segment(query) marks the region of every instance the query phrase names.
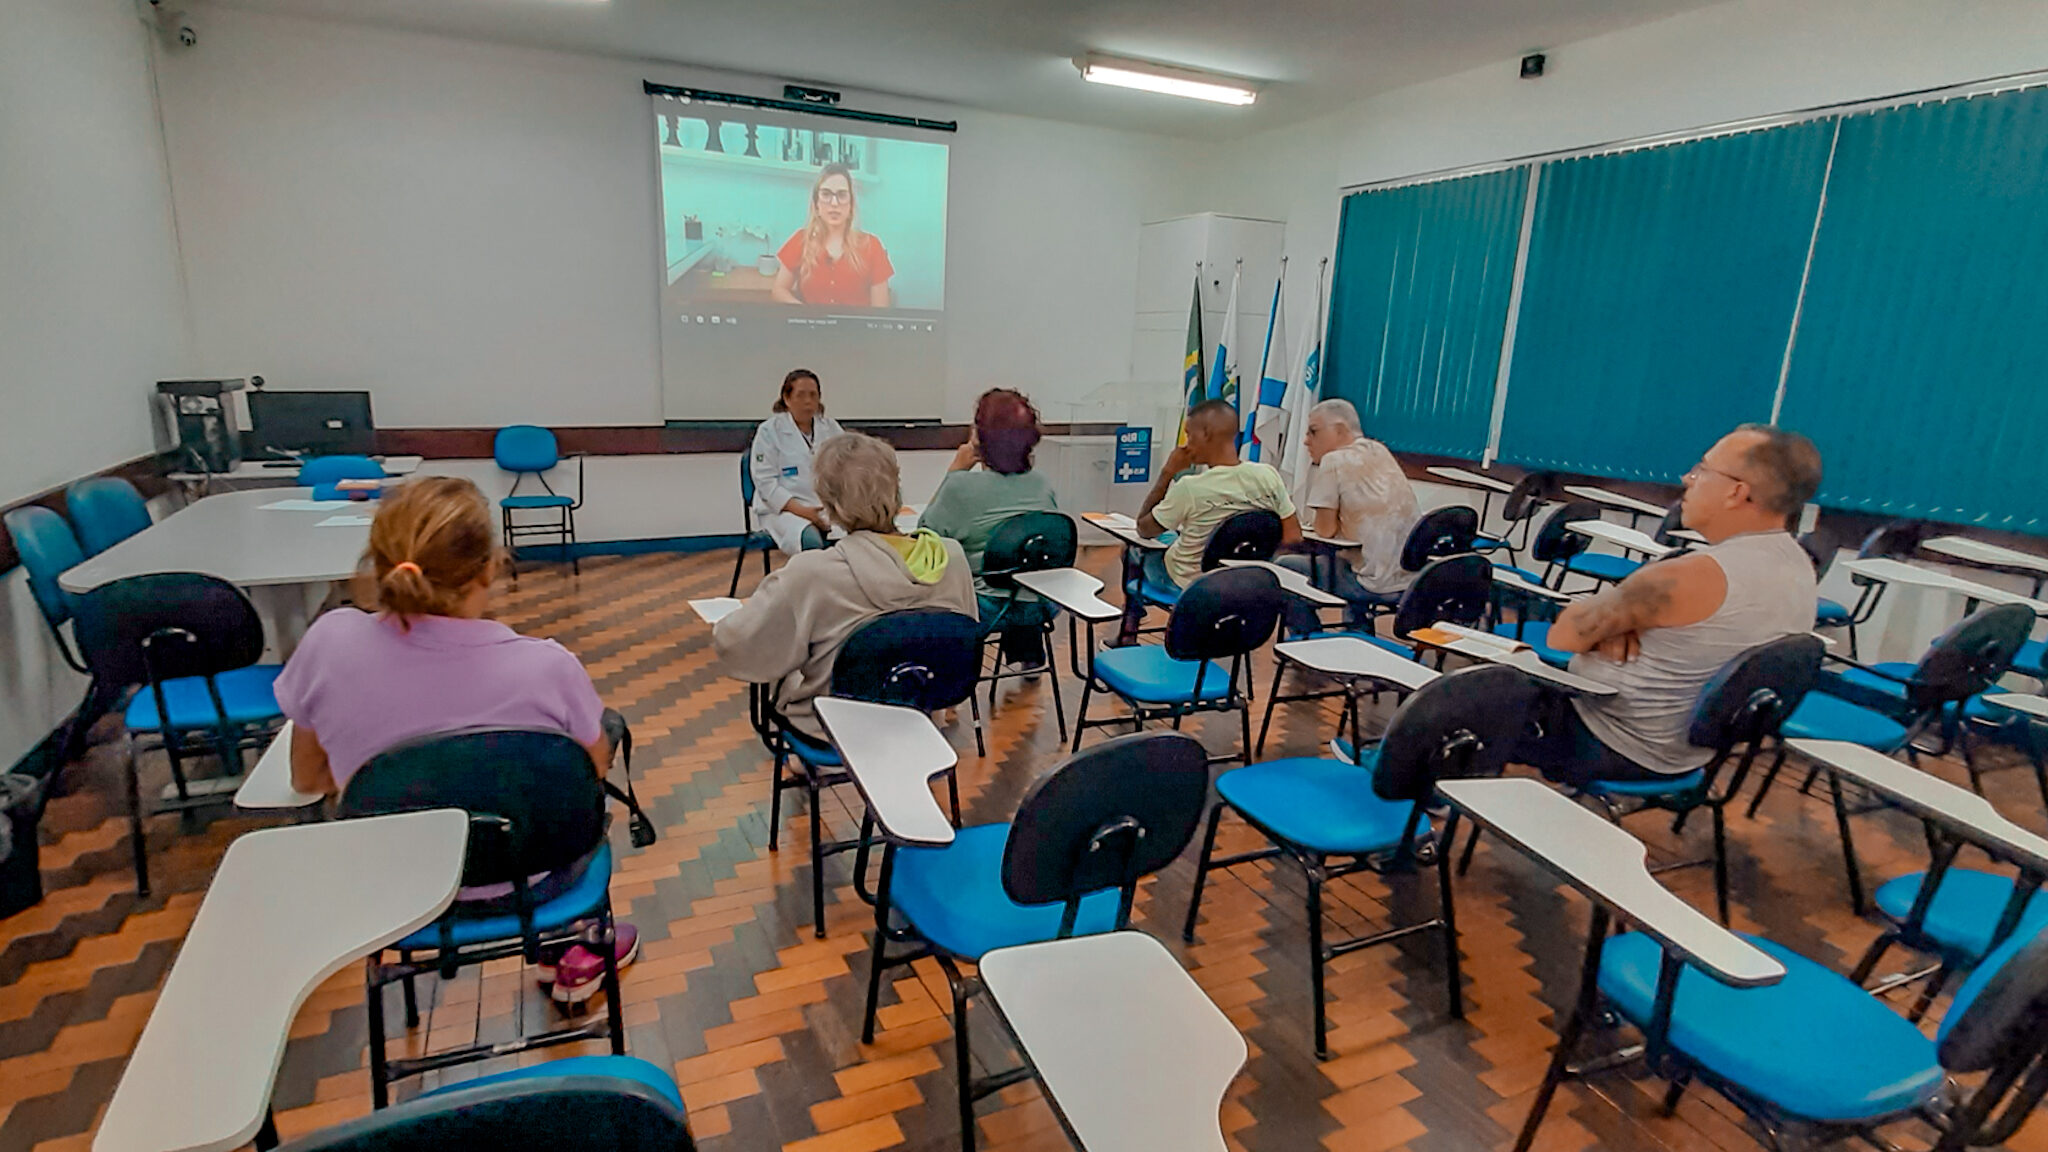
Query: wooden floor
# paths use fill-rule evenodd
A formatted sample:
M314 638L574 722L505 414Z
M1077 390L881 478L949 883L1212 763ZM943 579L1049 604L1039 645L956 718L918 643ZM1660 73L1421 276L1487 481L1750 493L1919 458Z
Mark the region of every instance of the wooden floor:
M704 1149L830 1152L958 1146L945 982L929 961L885 990L877 1044L857 1043L870 911L854 897L845 856L831 863L830 935L810 935L805 813L787 813L780 853L768 851L768 762L746 721L744 687L716 673L705 627L684 600L726 592L732 554L585 560L580 579L550 568L530 570L500 601L499 616L524 633L556 638L585 660L603 695L635 728L638 787L662 832L656 846L634 852L617 821L614 903L642 931L643 955L623 980L631 1052L675 1071ZM1511 851L1488 844L1456 891L1469 1011L1463 1022L1446 1018L1439 946L1432 936L1338 960L1330 984L1334 1058L1319 1064L1310 1053L1303 881L1292 870L1247 868L1212 879L1195 944L1181 944L1192 852L1143 889L1136 919L1171 947L1247 1037L1252 1053L1221 1114L1233 1147L1253 1151L1506 1148L1540 1078L1577 972L1588 908ZM224 812L208 822L158 816L148 826L159 894L135 899L117 797L119 729L108 721L89 760L68 767L44 823L45 902L0 924L0 1151L84 1149L226 844L265 821ZM1736 922L1844 971L1878 930L1848 908L1831 809L1780 784L1755 821L1731 818ZM1659 1084L1612 1072L1564 1091L1538 1144L1544 1149L1756 1149L1739 1114L1714 1092L1694 1089L1666 1119ZM348 967L313 995L293 1027L274 1101L286 1139L369 1110L360 968ZM989 724L987 758L976 758L965 715L949 732L962 752L961 789L971 823L1006 819L1027 783L1059 758L1043 681L1014 686ZM434 987L424 1028L404 1042L430 1049L537 1025L550 1011L530 975L509 962ZM985 1148L1065 1149L1053 1114L1028 1082L983 1105ZM1434 880L1339 881L1335 932L1433 906ZM1858 822L1867 875L1880 879L1925 865L1917 827L1892 814ZM1330 735L1330 714L1299 705L1278 719L1269 755L1314 753ZM2000 810L2030 828L2048 830L2030 775L2002 770L1989 783ZM1648 818L1630 827L1650 842L1654 862L1702 854L1708 822L1695 821L1679 844L1664 823ZM978 1054L1002 1065L1015 1057L987 1011L970 1012ZM1686 899L1711 910L1710 873L1692 868L1666 877ZM1235 743L1235 723L1218 719L1197 728L1214 750ZM2048 1150L2048 1123L2034 1122L2011 1147ZM1905 1125L1893 1136L1903 1147L1925 1147L1926 1133ZM854 818L835 800L830 819L848 833ZM1086 562L1105 571L1112 557L1092 549Z

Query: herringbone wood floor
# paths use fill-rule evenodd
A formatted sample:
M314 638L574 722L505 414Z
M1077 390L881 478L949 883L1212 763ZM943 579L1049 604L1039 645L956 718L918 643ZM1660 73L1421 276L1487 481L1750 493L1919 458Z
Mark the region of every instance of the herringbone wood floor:
M819 942L808 931L807 814L786 809L782 851L767 851L768 763L746 722L744 687L717 675L704 627L684 600L724 592L732 560L724 553L585 560L581 577L535 567L501 597L498 615L520 631L555 638L577 653L636 731L639 790L661 828L660 843L637 853L614 828L622 860L611 890L620 914L640 926L645 946L623 986L631 1052L674 1070L704 1148L814 1152L952 1148L957 1142L945 980L928 961L886 989L877 1044L857 1042L869 912L852 893L848 857L831 862L830 935ZM1576 977L1587 907L1512 851L1485 845L1457 892L1469 1015L1446 1018L1438 945L1426 937L1340 959L1330 978L1333 1060L1310 1056L1303 883L1289 868L1252 867L1213 877L1194 945L1178 939L1193 869L1187 857L1144 887L1136 920L1169 944L1246 1035L1252 1053L1221 1114L1233 1146L1255 1152L1503 1149L1528 1108ZM133 896L118 797L117 730L108 721L90 758L68 768L44 824L45 902L0 924L0 1151L84 1150L226 843L265 821L234 814L151 820L149 838L161 885L148 902ZM1755 821L1732 819L1736 922L1845 971L1878 929L1848 909L1830 808L1781 784ZM1739 1113L1711 1090L1694 1089L1669 1119L1658 1112L1661 1084L1617 1071L1565 1089L1539 1141L1544 1149L1755 1149ZM274 1102L286 1138L369 1110L360 970L350 966L314 994L294 1024ZM969 821L1006 819L1028 781L1059 759L1044 682L1012 686L988 726L989 756L976 758L965 715L951 727ZM428 1049L532 1026L551 1011L529 975L510 962L431 988L424 1028L398 1043ZM1332 890L1337 933L1434 908L1433 881L1341 880ZM1067 1147L1050 1110L1028 1082L983 1105L985 1146L1013 1150ZM1858 821L1867 875L1881 879L1925 864L1917 828L1888 813ZM1268 755L1312 753L1328 738L1332 714L1299 705L1278 718ZM2035 830L2048 827L2028 774L2009 770L1989 778L2000 810ZM1658 861L1698 855L1706 844L1704 819L1676 839L1663 822L1631 823ZM987 1011L970 1012L978 1054L1004 1064L1015 1058ZM1711 910L1710 874L1695 868L1665 878L1685 898ZM1235 742L1235 723L1219 719L1191 726L1216 750ZM2034 1122L2011 1147L2048 1149L2048 1123ZM838 798L827 806L832 825L849 834L856 818ZM1906 1127L1895 1135L1904 1147L1925 1146L1925 1134ZM1250 845L1247 830L1226 823L1227 839ZM1112 557L1092 550L1086 562L1106 572Z

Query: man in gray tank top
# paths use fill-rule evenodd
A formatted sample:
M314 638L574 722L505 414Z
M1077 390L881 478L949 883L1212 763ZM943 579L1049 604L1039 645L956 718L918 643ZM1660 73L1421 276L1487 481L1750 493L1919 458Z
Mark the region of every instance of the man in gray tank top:
M1813 628L1817 585L1811 562L1789 531L1820 485L1820 455L1806 437L1767 425L1745 424L1716 443L1684 478L1683 523L1706 538L1707 547L1644 565L1620 584L1566 607L1548 632L1549 645L1573 653L1570 671L1618 688L1614 697L1576 698L1549 710L1539 732L1525 739L1515 756L1562 784L1579 785L1594 779L1639 780L1686 773L1705 764L1712 751L1687 742L1688 725L1702 689L1725 664L1749 648Z

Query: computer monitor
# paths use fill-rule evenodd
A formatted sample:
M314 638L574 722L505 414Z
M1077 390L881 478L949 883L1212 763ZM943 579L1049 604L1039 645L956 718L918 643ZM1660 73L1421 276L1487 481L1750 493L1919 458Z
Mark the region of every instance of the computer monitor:
M374 428L368 391L251 391L247 397L253 427L251 438L257 445L275 451L305 455L370 454L374 449Z

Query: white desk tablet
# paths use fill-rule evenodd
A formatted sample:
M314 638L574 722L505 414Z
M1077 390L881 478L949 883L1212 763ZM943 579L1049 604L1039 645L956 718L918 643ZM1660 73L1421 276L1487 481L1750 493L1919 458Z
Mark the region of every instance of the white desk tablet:
M929 779L957 765L958 754L924 714L911 708L862 702L827 696L814 701L815 712L847 764L848 772L884 833L902 843L939 846L953 842L955 829L931 793Z
M292 786L290 766L290 746L295 725L287 719L266 748L235 794L234 802L238 807L255 810L282 809L302 809L317 804L324 798L320 795L299 792Z
M1424 470L1430 474L1457 485L1500 493L1510 493L1513 489L1513 485L1495 477L1452 466L1432 466Z
M126 577L171 572L198 572L214 575L243 588L330 582L351 577L368 542L368 525L321 526L321 522L336 514L332 508L291 512L264 508L280 498L280 489L257 489L212 495L201 499L63 573L58 582L66 590L77 594ZM311 489L295 489L296 496L309 496ZM362 512L374 512L374 505L363 505Z
M1335 549L1348 549L1362 547L1358 541L1340 538L1324 537L1306 529L1302 530L1302 539L1307 542Z
M1517 668L1534 679L1573 695L1600 697L1616 695L1618 688L1545 664L1532 648L1524 642L1439 621L1427 629L1419 629L1410 635L1418 643L1472 658Z
M1569 521L1565 526L1568 530L1594 539L1611 543L1628 551L1641 553L1653 558L1662 558L1676 550L1672 547L1662 544L1638 530L1600 520Z
M1978 697L1983 703L2016 712L2037 720L2048 721L2048 697L2025 693L1987 693Z
M1106 622L1122 616L1122 609L1101 600L1097 594L1104 586L1101 580L1078 569L1069 567L1018 573L1013 578L1017 584L1039 595L1064 610L1092 623Z
M1652 515L1661 517L1667 514L1668 509L1618 492L1594 486L1580 485L1566 485L1561 489L1564 493L1639 515Z
M1146 538L1139 533L1136 523L1132 518L1120 513L1108 513L1088 512L1081 515L1082 520L1116 538L1124 544L1146 550L1164 551L1169 547L1167 543L1157 539Z
M1424 664L1401 656L1355 636L1334 636L1284 642L1274 646L1278 655L1313 671L1336 677L1357 677L1381 681L1411 690L1419 688L1439 678L1440 673Z
M1872 749L1843 742L1791 738L1786 746L1845 778L1878 793L1913 814L1946 827L1962 839L2040 872L2048 872L2048 841L2005 819L1984 797Z
M1952 593L1985 603L1994 604L2018 603L2026 605L2038 616L2048 616L2048 603L2003 590L1994 588L1945 573L1888 558L1856 558L1843 563L1843 567L1852 574L1881 583L1888 583Z
M713 597L709 598L688 600L688 604L698 617L708 624L713 624L743 606L744 600L730 597Z
M442 810L261 830L237 838L221 862L93 1140L93 1152L220 1152L249 1143L263 1125L291 1023L310 992L342 967L433 922L452 902L461 879L469 819L457 809Z
M1491 573L1494 584L1516 593L1561 604L1575 602L1579 597L1529 582L1512 571L1496 566Z
M1075 1144L1086 1152L1221 1152L1226 1146L1219 1119L1221 1102L1249 1053L1243 1037L1160 942L1139 931L1120 931L993 950L982 957L978 973L997 1009L1010 1026Z
M1948 535L1925 540L1920 546L1923 550L1950 557L1971 564L1989 567L2013 569L2038 574L2048 574L2048 557L2019 551L1961 536Z
M1689 958L1701 970L1722 983L1742 987L1770 985L1782 979L1786 971L1779 962L1665 889L1648 871L1644 843L1541 782L1527 778L1446 780L1437 789L1451 804L1591 898L1621 912L1652 938Z
M1304 574L1270 561L1225 559L1223 565L1235 567L1261 567L1273 573L1285 592L1319 607L1347 607L1347 602L1331 593L1315 587Z

